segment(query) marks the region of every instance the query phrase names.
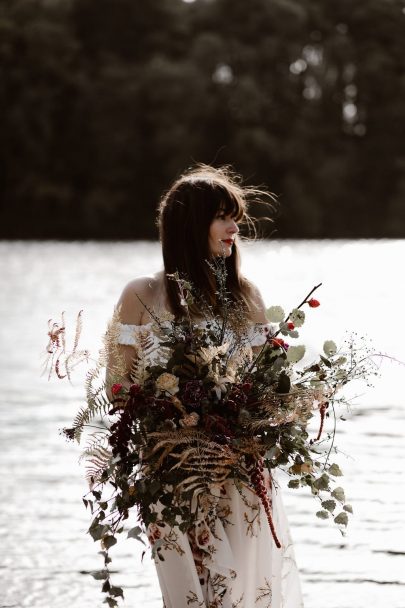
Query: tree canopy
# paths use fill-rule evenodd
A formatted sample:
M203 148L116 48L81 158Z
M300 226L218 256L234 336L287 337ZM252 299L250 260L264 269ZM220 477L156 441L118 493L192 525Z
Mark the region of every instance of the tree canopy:
M262 185L279 196L275 236L296 238L405 237L405 0L223 0L150 0L142 3L130 0L3 0L0 6L0 129L2 137L0 152L1 238L156 238L155 212L160 196L178 174L195 162L232 165L251 184Z

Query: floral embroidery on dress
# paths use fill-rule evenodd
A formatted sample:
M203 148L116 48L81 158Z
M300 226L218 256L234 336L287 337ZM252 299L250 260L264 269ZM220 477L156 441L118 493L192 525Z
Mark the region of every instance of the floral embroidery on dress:
M258 592L255 604L259 603L261 608L271 608L272 604L272 589L271 584L266 577L264 586L258 588ZM265 604L263 604L263 601L268 602Z

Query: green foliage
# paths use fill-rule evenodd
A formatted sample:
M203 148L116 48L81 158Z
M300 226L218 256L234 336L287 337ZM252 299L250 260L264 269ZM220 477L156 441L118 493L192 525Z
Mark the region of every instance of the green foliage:
M300 327L304 324L305 320L305 313L303 310L299 309L293 309L290 314L289 317L296 327Z
M331 464L328 469L329 474L336 477L337 476L342 476L343 474L340 468L337 464Z
M339 487L336 487L333 491L331 495L339 501L339 502L344 503L345 501L345 494L343 488Z
M304 345L299 345L295 346L290 346L287 352L286 358L289 363L296 363L300 361L304 356L305 354L305 350L306 350Z
M271 306L273 307L269 307L266 311L266 316L269 321L275 323L279 323L283 321L285 317L285 313L283 308L280 306Z
M322 510L316 512L316 516L321 519L328 519L330 515L328 511Z
M334 522L339 525L347 526L348 522L348 516L346 512L344 511L343 511L337 515L334 519Z
M332 3L318 0L184 2L180 0L152 0L142 3L125 0L60 0L56 2L17 0L2 3L0 10L0 65L3 91L0 97L0 129L2 133L0 195L4 203L0 210L1 237L156 238L155 209L158 198L173 178L193 160L233 164L241 174L283 196L277 228L279 237L363 237L380 236L403 237L405 233L404 162L405 86L403 76L405 58L403 0L358 0Z
M323 346L323 350L327 357L329 357L336 354L337 351L337 347L334 341L330 340L326 340L328 341L325 341Z

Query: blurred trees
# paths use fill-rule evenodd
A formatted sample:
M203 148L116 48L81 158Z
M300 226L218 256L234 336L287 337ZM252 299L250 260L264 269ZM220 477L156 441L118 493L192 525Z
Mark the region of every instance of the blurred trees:
M0 7L0 169L0 221L2 238L156 238L155 211L160 195L178 173L195 161L233 165L250 183L261 184L280 196L276 237L405 237L405 0L249 0L151 0L141 3L131 0L2 0Z

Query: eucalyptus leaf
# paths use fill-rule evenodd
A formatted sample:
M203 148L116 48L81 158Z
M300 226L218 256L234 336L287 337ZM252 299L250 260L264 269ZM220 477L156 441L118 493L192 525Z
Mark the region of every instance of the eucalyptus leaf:
M113 596L116 597L124 597L122 588L117 586L111 586L109 593Z
M142 540L139 538L142 533L142 528L139 526L135 526L128 531L127 538L134 538L138 540Z
M107 525L103 525L95 523L90 526L89 530L88 530L94 541L102 540L100 539L105 535L109 528Z
M296 346L290 346L287 352L287 353L286 357L288 362L292 363L296 363L302 359L304 357L305 353L305 346L303 345L298 345Z
M92 577L96 580L104 580L108 578L109 574L108 570L105 569L103 570L92 572L90 573Z
M301 327L304 324L305 320L305 312L299 309L293 309L289 316L290 320L294 323L295 327L297 328Z
M335 379L339 380L343 380L347 379L347 373L344 369L340 369L336 371L335 375Z
M295 489L299 488L300 484L299 480L297 479L293 479L288 482L288 486L289 488L293 488Z
M322 476L317 479L313 482L313 486L319 490L327 490L329 486L329 478L328 474L324 473L323 472Z
M324 342L323 346L323 350L327 357L330 357L336 354L337 350L337 346L335 342L331 340L328 340Z
M342 487L336 487L331 494L331 496L332 496L338 500L339 502L344 503L345 501L345 495L344 491Z
M342 476L343 474L341 470L337 464L333 464L329 467L328 472L329 474L336 477L337 476Z
M106 593L110 591L111 585L108 579L107 578L102 586L102 592Z
M322 355L320 355L320 358L323 363L329 368L333 367L332 366L331 362L326 358Z
M335 365L340 366L340 365L344 365L347 361L347 358L345 356L341 356L335 361Z
M349 504L345 504L343 507L344 511L348 512L352 514L353 513L353 509L351 505Z
M117 543L117 539L113 536L108 535L108 536L103 537L102 542L105 548L108 549Z
M348 522L348 516L346 512L344 511L343 511L337 515L334 519L334 522L339 525L342 525L347 526Z
M330 515L328 511L324 510L321 510L316 512L316 516L321 519L328 519Z
M326 500L321 503L323 508L330 512L330 513L334 513L333 512L336 507L336 503L337 504L335 500Z
M266 316L269 321L275 323L279 323L283 321L286 315L282 307L280 306L270 306L266 311Z

